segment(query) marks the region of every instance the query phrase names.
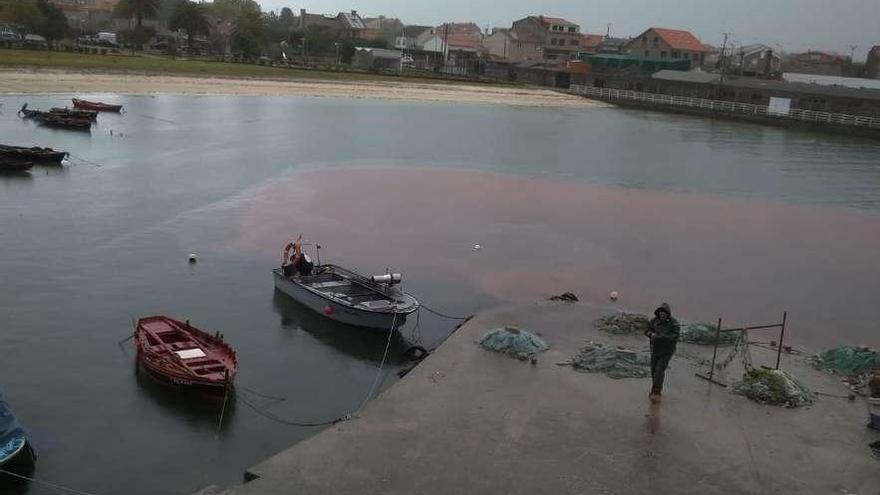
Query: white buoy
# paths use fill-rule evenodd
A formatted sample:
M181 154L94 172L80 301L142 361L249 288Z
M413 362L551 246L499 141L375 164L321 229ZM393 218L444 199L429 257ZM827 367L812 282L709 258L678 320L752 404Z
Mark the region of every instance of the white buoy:
M479 244L475 244L473 248L473 250L477 251L481 250L481 245Z
M610 294L610 298L612 301L616 301L618 299L619 295L617 291L612 291Z
M196 263L197 261L197 255L194 253L190 253L188 259L189 263Z

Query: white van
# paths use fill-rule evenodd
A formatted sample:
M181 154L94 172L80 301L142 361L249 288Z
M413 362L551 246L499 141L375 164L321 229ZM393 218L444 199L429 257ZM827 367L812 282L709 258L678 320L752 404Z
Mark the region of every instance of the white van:
M108 43L114 46L118 44L117 42L116 33L106 32L98 32L95 38L99 43L103 42Z

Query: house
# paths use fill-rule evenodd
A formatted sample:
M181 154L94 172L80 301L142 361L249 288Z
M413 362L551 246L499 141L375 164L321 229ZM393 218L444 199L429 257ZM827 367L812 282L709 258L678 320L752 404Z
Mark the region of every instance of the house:
M517 36L527 39L537 39L542 41L544 58L548 60L565 60L576 59L580 50L582 38L579 25L566 19L541 16L529 16L514 22L511 29Z
M342 26L339 21L338 16L331 16L319 14L313 14L307 13L305 9L300 9L299 23L297 27L301 31L311 28L321 28L331 30L335 32L342 32Z
M389 46L393 46L396 42L396 38L402 34L404 30L404 25L398 18L391 18L381 15L374 18L365 18L364 21L366 28L363 34L363 39L374 40L385 40Z
M599 53L606 36L593 34L583 34L580 44L580 53L593 54Z
M58 6L67 19L69 26L84 33L92 33L109 29L114 30L127 28L127 21L123 19L114 19L113 11L120 0L53 0L54 5ZM144 24L155 28L158 27L158 21L151 19L145 19Z
M849 64L849 58L844 56L832 53L819 51L808 51L803 53L793 54L786 59L783 63L783 70L786 72L820 75L840 76L843 74L844 66Z
M404 26L400 34L395 37L394 47L398 49L407 50L415 50L418 46L417 41L419 36L423 33L432 29L430 26L423 26L413 25L411 26Z
M618 38L607 36L605 36L598 49L598 53L605 54L619 54L623 53L625 45L631 40L628 38Z
M698 38L688 31L682 30L652 27L641 34L631 39L624 47L624 52L629 55L640 59L673 60L689 60L691 69L702 65L709 50Z
M516 62L535 60L541 60L544 58L543 51L543 40L537 37L533 37L525 32L520 34L510 29L500 28L495 28L490 36L484 38L482 44L488 52L494 58Z
M358 13L355 9L348 12L341 12L337 15L337 19L341 27L341 34L345 37L351 39L364 39L364 36L367 31L367 27L363 18Z
M416 39L416 45L420 48L424 47L426 43L436 36L447 37L453 36L468 37L479 41L483 34L480 28L474 23L446 23L439 26L431 28L422 32Z
M458 34L452 35L436 34L422 45L421 50L427 53L437 53L442 54L443 66L442 71L451 74L466 75L480 72L480 64L486 55L486 51L480 41L467 34Z
M781 75L782 69L782 64L780 55L769 46L761 44L743 45L729 54L732 59L731 67L732 71L741 75L750 76L759 76L767 78Z
M356 47L353 63L355 67L367 70L399 70L401 65L402 55L402 51L376 48L362 47Z
M866 78L880 79L880 45L876 45L869 51L865 69Z

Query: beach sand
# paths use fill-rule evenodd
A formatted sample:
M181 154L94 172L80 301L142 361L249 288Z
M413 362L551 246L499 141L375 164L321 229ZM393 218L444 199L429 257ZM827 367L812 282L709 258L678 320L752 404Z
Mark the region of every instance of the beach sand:
M408 101L498 104L534 107L555 107L578 108L599 106L604 104L578 97L562 94L548 89L469 84L437 84L400 80L378 81L284 80L152 75L133 73L100 73L50 69L0 69L0 94L102 93L112 93L132 95L163 94L194 95L289 96L366 98Z

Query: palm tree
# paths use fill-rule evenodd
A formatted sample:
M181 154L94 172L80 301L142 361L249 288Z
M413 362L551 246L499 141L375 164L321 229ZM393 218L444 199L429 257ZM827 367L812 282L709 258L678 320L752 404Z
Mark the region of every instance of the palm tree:
M193 38L197 34L208 34L210 31L210 24L204 4L195 2L190 0L182 0L175 9L170 21L170 27L175 30L182 29L186 31L189 50L192 54L194 50Z
M138 29L142 28L143 18L155 18L158 14L160 6L160 0L120 0L115 8L117 15L131 19L135 18Z

